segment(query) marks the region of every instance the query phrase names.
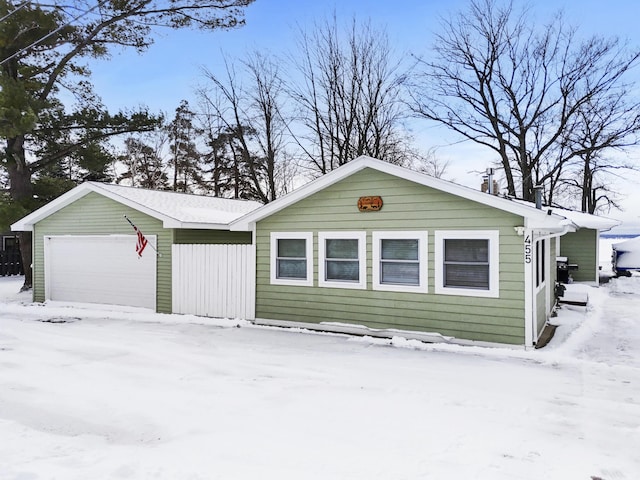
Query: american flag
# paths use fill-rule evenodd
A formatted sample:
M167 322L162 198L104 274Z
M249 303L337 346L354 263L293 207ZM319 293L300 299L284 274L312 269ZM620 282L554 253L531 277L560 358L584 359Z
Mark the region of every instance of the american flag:
M137 253L139 257L141 257L144 250L147 245L148 241L142 233L142 232L135 227L134 228L137 233L136 253Z
M136 250L136 254L137 252L139 258L141 258L142 254L148 243L147 239L131 220L125 215L123 216L127 221L133 228L137 235ZM152 244L152 248L156 249L155 248Z

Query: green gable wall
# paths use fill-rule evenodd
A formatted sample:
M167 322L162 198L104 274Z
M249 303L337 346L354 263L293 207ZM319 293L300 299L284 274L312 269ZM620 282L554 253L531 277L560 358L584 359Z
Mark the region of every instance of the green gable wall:
M256 318L317 323L322 322L336 322L365 325L374 328L393 328L438 333L463 339L514 344L524 344L524 286L523 237L516 235L513 226L522 225L523 218L374 170L365 169L258 222L256 230L257 261ZM500 230L500 298L487 298L434 294L434 231L447 229L482 230ZM372 290L371 232L384 230L428 230L428 247L429 293L399 293ZM357 290L317 287L318 257L317 232L336 230L365 230L367 234L367 290ZM313 231L314 238L314 287L270 285L270 233L274 231ZM382 211L364 213L357 210L358 197L380 195L384 203Z
M87 235L134 234L133 229L122 216L127 215L140 229L146 235L157 235L157 247L160 255L157 259L157 311L170 313L172 309L171 304L171 245L173 241L173 231L162 228L162 222L145 214L96 193L92 192L37 223L34 227L33 280L34 301L45 301L44 278L44 235Z
M580 230L566 234L560 239L560 256L566 256L571 264L577 264L579 268L569 272L575 281L595 281L597 277L598 267L597 249L598 235L598 231L591 229L580 229Z
M177 229L174 232L174 244L252 244L252 236L251 232L236 232L216 230Z

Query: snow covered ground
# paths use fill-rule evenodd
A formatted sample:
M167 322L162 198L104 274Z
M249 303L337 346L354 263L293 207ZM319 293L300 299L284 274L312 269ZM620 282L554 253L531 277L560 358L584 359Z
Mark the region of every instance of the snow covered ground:
M640 479L640 276L616 279L602 287L573 284L568 287L589 293L590 307L563 307L554 321L560 326L549 346L535 351L425 344L401 339L386 340L257 327L241 322L83 306L30 304L30 294L17 294L21 278L0 278L0 480L145 479L174 480L245 479L486 479L497 480Z

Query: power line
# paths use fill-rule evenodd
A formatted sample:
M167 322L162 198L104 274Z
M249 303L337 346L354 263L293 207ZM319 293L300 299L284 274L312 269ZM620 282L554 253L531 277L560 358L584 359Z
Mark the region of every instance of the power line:
M31 2L28 1L26 1L20 5L13 10L9 12L4 16L1 19L0 17L0 22L4 21L6 19L23 8Z
M84 17L90 13L94 10L100 7L105 4L109 0L103 0L88 10L85 11L73 18L68 22L62 25L56 29L44 36L35 41L26 47L23 48L6 58L0 61L0 66L4 64L19 55L27 51L40 43L50 37L57 33L63 29L69 26L74 22Z

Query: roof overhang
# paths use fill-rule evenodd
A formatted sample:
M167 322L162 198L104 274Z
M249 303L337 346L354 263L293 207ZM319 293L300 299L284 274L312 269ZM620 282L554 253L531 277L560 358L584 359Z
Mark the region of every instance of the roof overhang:
M145 205L114 193L107 189L102 187L99 183L88 182L80 185L67 192L21 219L11 225L11 231L33 231L34 225L38 222L85 196L93 192L136 210L161 221L164 228L186 228L216 230L228 230L230 226L226 223L206 222L185 222L157 211Z
M106 189L100 188L99 184L91 183L87 182L79 185L14 223L10 226L12 231L32 231L35 224L90 193L94 192L146 214L163 222L171 223L176 220L169 217L140 204L114 194Z

